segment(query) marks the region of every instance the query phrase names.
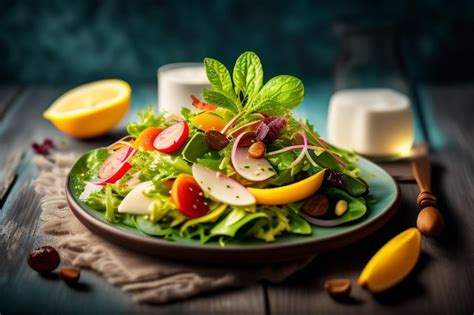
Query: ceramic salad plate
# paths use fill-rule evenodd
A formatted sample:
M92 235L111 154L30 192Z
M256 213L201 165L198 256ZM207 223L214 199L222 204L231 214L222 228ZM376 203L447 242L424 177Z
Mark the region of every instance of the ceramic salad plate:
M67 200L75 216L91 231L121 246L144 253L173 259L202 262L237 264L243 263L247 264L283 261L302 257L348 245L370 235L389 221L396 211L400 202L400 193L397 185L391 176L378 166L366 159L360 157L358 164L364 174L369 176L368 183L371 190L370 195L376 199L375 203L369 205L365 216L357 221L335 227L323 227L313 226L311 236L288 235L283 236L271 243L256 240L248 241L244 244L228 244L223 247L217 242L202 244L197 240L178 238L174 241L170 241L147 235L125 224L110 225L104 217L103 213L89 207L83 202L79 200L78 195L73 193L73 175L84 171L87 167L85 163L87 153L76 162L70 173L66 190Z
M386 172L370 161L332 145L321 139L309 122L294 117L291 112L304 99L304 85L298 78L288 75L275 76L264 84L261 61L254 52L246 52L237 59L232 76L221 62L207 57L204 62L212 89L203 91L204 101L192 96L195 111L183 107L180 116L156 113L150 108L139 114L139 119L127 126L128 135L105 148L99 148L82 155L69 173L66 190L68 203L76 217L93 232L120 245L137 251L174 259L218 263L258 263L290 260L349 244L370 234L387 222L395 212L400 200L398 186Z

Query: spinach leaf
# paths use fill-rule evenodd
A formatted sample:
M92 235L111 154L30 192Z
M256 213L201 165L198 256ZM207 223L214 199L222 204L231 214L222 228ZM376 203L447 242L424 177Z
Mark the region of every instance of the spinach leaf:
M348 201L348 210L343 216L337 219L344 223L355 220L361 217L366 213L367 209L366 202L364 198L360 197L354 197L342 190L337 188L327 188L327 195L330 200L340 200L342 199Z
M232 81L229 72L223 64L216 60L211 58L205 58L204 61L207 76L210 83L214 91L221 92L233 101L237 101L237 96L234 91ZM211 102L209 103L216 104Z
M263 71L261 62L258 56L254 52L248 51L240 55L236 61L233 71L233 79L235 86L235 91L238 96L242 92L248 100L256 96L261 88L263 83Z
M263 87L260 91L253 103L258 104L265 100L270 99L279 103L280 103L289 109L292 109L299 105L304 99L304 88L303 84L300 79L292 76L286 75L281 75L273 78L268 81Z
M182 155L187 161L197 163L198 159L203 157L205 153L210 152L212 148L210 148L205 140L205 135L201 132L197 132L186 145L182 151Z
M245 225L251 221L257 219L257 218L268 217L264 212L258 212L250 214L246 213L246 211L239 208L234 208L225 218L212 228L210 236L222 235L234 237L238 230Z
M231 111L235 114L236 114L243 108L240 104L233 101L231 99L221 92L208 90L204 89L203 92L203 96L207 103L213 104L219 107L225 108Z

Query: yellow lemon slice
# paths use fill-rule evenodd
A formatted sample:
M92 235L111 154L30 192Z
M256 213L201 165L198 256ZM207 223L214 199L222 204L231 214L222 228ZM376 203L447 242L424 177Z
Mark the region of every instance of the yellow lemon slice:
M383 291L397 284L405 278L415 266L421 251L421 235L418 229L414 228L409 228L392 239L381 248L372 258L368 263L362 272L358 280L359 285L374 293Z
M77 138L89 138L103 135L115 127L127 113L130 105L131 89L129 84L121 80L111 79L107 80L98 81L82 85L71 90L61 96L44 112L43 116L54 124L58 129L67 134Z
M257 204L268 205L279 205L291 203L305 199L316 193L323 183L325 170L323 170L307 178L295 183L289 185L273 188L255 188L247 187L248 191L255 197Z

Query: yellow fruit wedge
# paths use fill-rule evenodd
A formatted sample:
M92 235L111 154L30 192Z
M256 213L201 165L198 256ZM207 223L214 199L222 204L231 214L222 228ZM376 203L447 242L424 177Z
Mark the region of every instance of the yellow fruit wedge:
M247 188L255 198L258 204L265 205L280 205L294 202L305 199L316 193L318 191L322 184L324 177L325 170L323 170L303 180L289 185L273 188L253 188L249 187Z
M409 228L392 239L381 248L372 258L368 263L362 272L358 280L359 285L373 293L377 293L385 290L395 285L404 279L416 265L421 249L421 235L418 229L414 228Z
M67 134L77 138L89 138L102 135L113 129L127 113L130 105L131 89L129 84L125 81L113 79L89 83L75 88L67 92L61 96L44 112L43 116L54 124L58 129Z
M193 118L192 118L191 122L198 128L203 131L216 130L220 131L221 130L226 126L227 122L215 114L205 112L203 113L198 115Z

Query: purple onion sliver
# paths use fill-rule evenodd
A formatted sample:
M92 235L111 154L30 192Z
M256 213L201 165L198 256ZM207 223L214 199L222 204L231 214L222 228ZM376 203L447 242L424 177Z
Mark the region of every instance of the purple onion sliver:
M318 219L314 218L310 216L303 212L300 212L299 215L305 219L307 221L312 224L317 226L330 227L336 226L346 223L339 219L326 220Z
M266 137L268 133L270 130L269 126L264 122L261 122L261 123L257 128L255 132L256 134L256 139L259 141L263 141Z

